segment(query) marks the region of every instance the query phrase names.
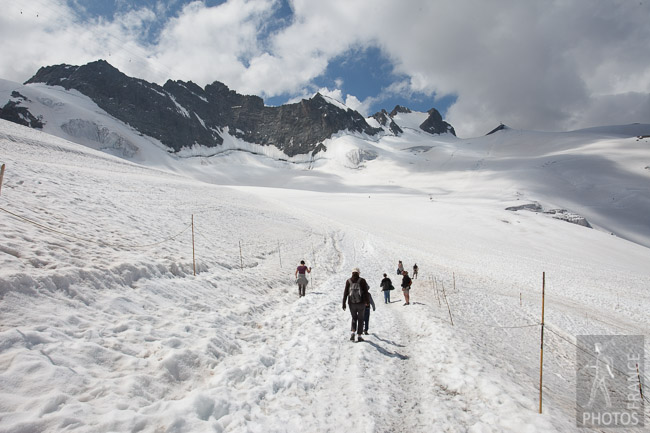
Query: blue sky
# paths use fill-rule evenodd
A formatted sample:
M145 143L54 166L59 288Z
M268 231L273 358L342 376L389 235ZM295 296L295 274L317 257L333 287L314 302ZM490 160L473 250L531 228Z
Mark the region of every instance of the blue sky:
M560 131L610 124L650 123L650 27L646 22L650 12L649 1L537 0L526 1L508 0L253 0L32 0L28 1L0 0L3 13L0 17L0 78L23 83L42 66L64 63L79 65L103 58L128 75L162 84L168 79L192 81L201 86L220 80L238 93L260 95L270 106L296 101L319 92L335 98L368 116L385 107L389 112L397 103L421 112L436 107L461 137L483 135L502 122L514 128L547 131Z
M329 63L325 73L314 80L319 87L340 88L344 94L351 94L362 100L382 94L382 90L388 88L393 82L401 82L408 79L408 75L395 73L391 62L378 47L370 47L366 48L352 49L333 59ZM453 95L434 101L434 95L430 95L420 92L413 92L406 94L388 94L372 104L370 115L384 108L389 112L397 105L405 106L413 110L426 112L431 108L437 108L444 116L448 107L456 99Z

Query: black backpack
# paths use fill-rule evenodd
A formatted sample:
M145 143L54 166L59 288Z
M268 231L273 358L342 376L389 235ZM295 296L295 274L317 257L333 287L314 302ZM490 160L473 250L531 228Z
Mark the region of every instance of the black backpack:
M356 282L352 282L351 278L349 281L349 302L355 304L361 303L361 296L360 279Z

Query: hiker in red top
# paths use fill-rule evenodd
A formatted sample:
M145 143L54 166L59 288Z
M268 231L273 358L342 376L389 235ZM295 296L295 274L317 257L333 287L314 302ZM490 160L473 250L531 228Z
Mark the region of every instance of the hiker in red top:
M311 267L307 267L304 260L301 260L300 264L297 268L295 272L296 282L298 284L299 292L299 297L305 296L306 287L308 283L308 278L307 280L306 273L311 273Z
M369 295L369 287L365 279L361 278L359 268L352 269L352 276L346 282L343 298L342 309L346 310L346 300L349 307L352 319L351 324L351 335L350 340L354 342L356 330L357 336L357 341L365 341L362 337L364 322L364 314L367 305L370 305Z

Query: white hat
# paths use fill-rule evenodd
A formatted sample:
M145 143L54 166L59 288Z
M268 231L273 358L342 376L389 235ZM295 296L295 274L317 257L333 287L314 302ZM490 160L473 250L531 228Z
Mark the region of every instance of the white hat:
M360 269L357 267L353 269L352 272L353 273L361 274L360 273Z

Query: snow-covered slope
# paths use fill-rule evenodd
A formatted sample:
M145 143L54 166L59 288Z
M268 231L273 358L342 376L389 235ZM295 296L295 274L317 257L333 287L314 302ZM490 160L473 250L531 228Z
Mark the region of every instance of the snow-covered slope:
M404 135L378 139L342 134L326 142L328 150L314 159L284 159L266 149L232 139L222 153L199 147L171 156L157 143L106 116L83 95L26 85L23 92L49 121L43 133L0 120L0 163L6 164L0 204L0 432L53 431L231 432L354 431L377 432L563 432L586 431L575 426L575 336L585 334L649 334L650 229L648 224L650 165L649 140L628 136L643 135L644 124L622 132L620 127L559 133L507 130L474 139L430 135L410 127L403 118ZM342 289L352 267L360 267L376 303L366 344L349 343L349 313L341 310ZM385 305L378 287L384 271L399 286L394 269L398 260L421 269L411 293L412 305L404 306L399 289ZM544 415L537 415L542 272L546 274ZM562 208L585 217L595 230L558 220L557 214L505 208L532 204L543 210ZM302 258L314 267L306 298L298 298L294 281L294 268ZM70 134L56 127L78 118L106 128L103 134ZM136 147L131 154L93 139L117 134ZM450 306L440 297L443 285Z
M396 190L435 196L451 193L478 196L504 208L529 203L538 203L545 212L563 208L566 214L585 220L594 227L650 247L650 228L646 216L650 210L650 192L647 186L650 175L650 151L647 138L639 140L635 137L650 134L650 125L639 124L593 128L565 133L545 133L507 129L484 137L459 139L450 134L436 136L424 132L418 127L429 115L420 112L398 113L392 118L405 132L398 137L388 134L380 138L351 135L343 132L324 143L329 149L314 156L300 155L290 158L272 146L263 146L244 142L224 133L224 145L216 149L199 146L170 155L159 141L142 135L108 115L88 98L76 92L39 84L23 85L0 80L0 100L12 100L11 91L16 90L29 100L20 103L45 120L44 132L146 165L184 174L210 183L232 185L261 185L284 188L325 191L329 190L365 192ZM245 170L228 170L229 166L244 166Z
M332 155L311 171L291 170L293 186L303 184L303 172L322 183L321 192L258 186L227 188L139 165L42 133L2 121L0 125L0 154L7 168L0 198L0 384L0 431L127 431L228 432L339 431L344 428L370 432L488 431L535 432L574 431L574 335L597 333L648 334L648 247L531 212L509 212L502 207L512 199L509 177L484 186L462 172L482 150L474 143L452 152L456 142L430 142L430 151L389 140L373 145L359 138L339 137L330 144ZM349 343L349 314L341 310L342 288L351 268L359 265L368 280L377 308L370 316L370 333L365 344ZM397 290L385 305L377 286L384 271L392 277L397 259L421 267L411 295L412 305L403 306ZM541 272L547 274L547 350L544 415L536 414ZM292 274L300 258L314 267L307 296L298 298ZM349 169L350 149L373 149L378 157ZM241 167L220 162L235 156L226 155L208 160L236 180ZM275 167L266 158L256 157L263 170L250 175L259 182ZM455 325L433 286L446 289ZM478 170L470 173L486 183L498 174ZM424 182L444 176L450 176L444 185Z

